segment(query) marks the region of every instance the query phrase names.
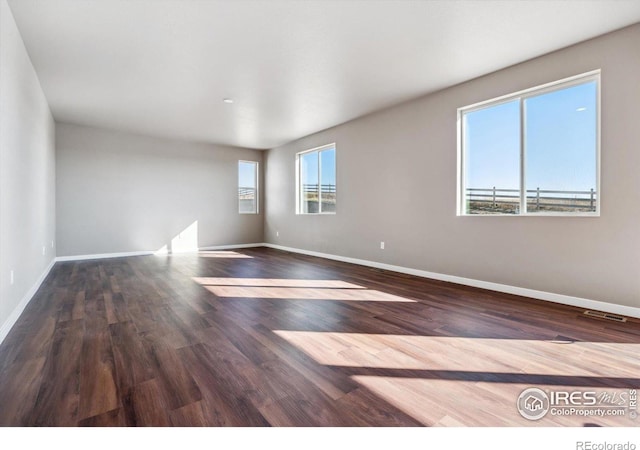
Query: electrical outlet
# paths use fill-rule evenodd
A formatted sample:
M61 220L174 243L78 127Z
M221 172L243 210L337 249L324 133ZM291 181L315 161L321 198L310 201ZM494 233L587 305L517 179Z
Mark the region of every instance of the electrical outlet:
M276 237L279 237L279 231L276 231Z
M46 254L46 246L43 246L42 249L42 255L45 256Z
M54 248L54 242L52 239L51 244L51 248Z
M386 242L382 241L380 243L380 249L383 249L384 251L385 247L385 243Z
M13 285L14 283L14 272L12 269L10 272L10 285Z

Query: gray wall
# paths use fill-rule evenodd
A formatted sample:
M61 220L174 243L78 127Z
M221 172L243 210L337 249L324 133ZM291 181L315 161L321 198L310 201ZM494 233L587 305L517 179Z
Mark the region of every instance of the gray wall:
M524 63L307 137L279 148L269 150L266 156L266 196L268 200L265 222L265 240L270 243L385 263L434 272L631 306L640 307L640 53L640 24ZM456 108L598 68L602 68L602 147L601 218L542 217L456 217ZM337 142L337 216L295 216L294 153L332 142ZM386 241L386 250L380 250L379 242Z
M55 250L51 244L55 237L55 179L54 122L37 77L6 1L0 0L0 260L0 328L8 326L7 319L37 282L55 256ZM15 282L11 286L9 274L13 269Z
M56 127L57 204L58 256L145 251L156 251L166 245L172 251L172 240L192 224L198 222L198 243L200 247L217 245L261 242L263 237L263 215L238 215L237 184L237 164L239 159L262 161L263 152L259 151L161 139L57 122Z

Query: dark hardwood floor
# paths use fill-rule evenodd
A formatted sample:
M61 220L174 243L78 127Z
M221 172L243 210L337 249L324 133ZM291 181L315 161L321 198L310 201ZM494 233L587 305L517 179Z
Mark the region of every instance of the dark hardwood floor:
M625 417L548 416L536 422L523 419L516 409L517 396L527 387L585 389L610 392L640 387L640 321L618 323L584 317L580 309L353 265L262 248L170 256L151 256L58 263L0 348L0 425L19 426L369 426L639 425L640 421Z

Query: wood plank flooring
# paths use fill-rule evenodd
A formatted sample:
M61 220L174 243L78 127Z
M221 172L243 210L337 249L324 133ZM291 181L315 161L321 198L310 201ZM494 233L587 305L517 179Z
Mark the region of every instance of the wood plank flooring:
M0 426L462 426L639 425L640 419L618 417L547 416L536 422L520 417L515 404L521 390L534 386L544 389L585 390L609 393L640 387L640 320L618 323L584 317L581 310L530 299L263 248L170 256L150 256L58 263L0 348Z

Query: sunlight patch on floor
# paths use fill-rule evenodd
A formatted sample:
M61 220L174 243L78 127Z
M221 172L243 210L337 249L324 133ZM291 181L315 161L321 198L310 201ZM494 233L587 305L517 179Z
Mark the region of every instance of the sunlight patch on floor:
M518 426L533 425L520 416L516 409L517 394L523 390L524 386L515 386L512 411L506 411L504 402L491 393L480 388L473 382L437 380L404 379L370 376L354 376L352 379L389 403L427 426L480 426L490 424L494 426ZM456 392L455 396L451 396L451 392Z
M583 426L586 418L578 415L570 415L564 416L548 414L540 420L532 421L523 418L517 410L516 401L521 392L531 386L527 384L510 384L428 379L397 378L378 376L353 376L352 379L392 405L424 424L430 426L572 426ZM612 416L597 418L599 424L607 426L635 426L634 420L624 416ZM540 384L535 387L545 390L564 389L557 386ZM589 388L596 392L611 392L617 390L609 388ZM569 390L580 389L566 386Z
M414 302L416 301L374 290L364 289L307 288L281 287L256 287L234 286L211 286L205 285L204 287L215 295L219 297L258 299L281 299L304 300L323 300L346 301L372 301L395 302Z
M524 374L539 374L555 376L580 376L595 377L636 378L640 372L640 344L583 342L578 342L568 345L559 345L550 341L532 340L475 338L330 332L274 330L275 333L323 365L388 369L463 371ZM593 362L614 357L625 362L625 367L610 368Z
M544 389L589 389L598 392L620 391L620 388L602 388L610 383L620 383L619 379L636 379L640 370L640 344L596 342L578 342L560 345L555 341L354 333L274 330L274 333L319 363L347 376L389 403L425 425L436 426L542 426L556 425L582 426L585 418L578 416L548 416L539 421L529 421L521 417L516 408L517 398L524 389L534 386ZM619 425L626 423L624 417L608 417L599 419L602 424ZM604 366L601 361L616 358L616 368ZM620 364L621 359L629 364Z
M234 258L251 259L254 257L244 254L233 251L198 251L198 257L207 258Z
M280 279L258 278L234 278L212 277L193 277L192 279L201 285L224 286L267 287L295 287L318 288L327 288L364 289L364 287L354 284L339 280L320 280L298 279Z

